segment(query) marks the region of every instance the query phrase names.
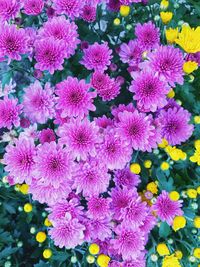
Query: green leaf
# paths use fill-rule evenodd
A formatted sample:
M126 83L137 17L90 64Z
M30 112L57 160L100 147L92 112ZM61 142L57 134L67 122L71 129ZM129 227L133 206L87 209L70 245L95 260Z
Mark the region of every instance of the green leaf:
M15 253L19 248L15 247L17 248L8 247L4 249L0 252L0 260L9 256L10 255Z
M172 232L170 227L166 222L162 222L159 229L159 233L160 237L166 238L167 237L172 233L170 232Z

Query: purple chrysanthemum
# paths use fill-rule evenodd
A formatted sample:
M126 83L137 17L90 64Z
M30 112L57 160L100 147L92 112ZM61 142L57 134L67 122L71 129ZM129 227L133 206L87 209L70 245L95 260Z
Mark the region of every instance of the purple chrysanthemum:
M28 15L38 15L42 12L44 5L44 1L42 0L25 0L24 3L24 13Z
M27 44L28 40L24 29L19 29L14 25L2 25L4 24L0 25L0 57L8 57L8 61L9 63L12 59L20 61L21 59L21 54L25 54L27 51Z
M139 256L138 258L134 260L130 260L124 261L122 267L146 267L146 261L144 257L145 256Z
M0 17L4 20L9 20L11 18L15 18L18 13L19 13L21 5L20 1L16 0L0 0Z
M41 83L37 81L33 84L32 84L24 90L25 92L24 96L23 97L23 101L24 111L26 115L31 121L39 123L45 123L48 119L52 119L55 114L54 108L55 102L55 97L53 94L53 89L51 88L49 83L47 83L43 90Z
M104 115L102 117L98 117L94 118L94 120L97 126L100 128L106 129L108 127L112 127L114 123L112 119L108 118Z
M159 113L158 119L161 125L161 132L162 138L164 138L168 141L170 145L176 145L180 144L188 139L189 139L192 134L194 128L193 125L189 124L191 114L186 110L180 107L178 110L175 106L174 108L169 108L167 111L163 110Z
M97 159L92 159L86 162L81 162L78 166L73 178L74 179L74 183L73 188L75 188L77 193L78 193L82 192L83 196L93 196L107 191L107 187L109 186L110 176L110 174L108 174L107 169L101 162L96 160Z
M35 68L40 70L42 71L46 70L50 72L50 74L55 74L53 73L57 70L62 70L63 68L62 64L64 63L65 51L65 45L62 41L58 40L56 40L52 37L48 38L46 38L39 40L35 41L35 58L37 62L35 65Z
M107 238L111 238L112 234L111 227L112 229L112 225L110 221L110 218L107 216L108 217L104 218L91 219L89 223L89 229L90 236L92 240L97 239L101 240L99 241L103 241Z
M130 91L134 93L133 99L137 101L137 105L140 110L146 112L154 112L159 108L161 108L167 104L166 95L169 91L169 88L166 82L160 80L159 77L155 76L152 72L143 72L134 80L129 88Z
M147 150L151 138L154 134L154 130L155 128L152 124L149 116L148 115L147 117L145 113L139 113L136 109L133 113L125 111L120 113L119 114L118 116L120 121L117 125L120 134L130 143L133 148L133 149L138 150L138 149L143 151Z
M107 4L108 8L112 11L119 11L121 3L120 4L120 0L109 0Z
M93 23L96 19L96 8L93 6L89 5L85 5L82 10L81 16L83 19L84 20L91 23L92 21Z
M127 63L131 66L133 66L138 63L139 63L142 57L142 54L143 50L141 46L137 40L130 40L128 44L124 43L120 46L120 50L119 54L120 58L123 63Z
M53 130L49 128L45 129L44 129L40 132L39 136L39 140L41 144L43 144L47 142L48 143L53 142L51 141L56 141L56 136Z
M113 106L111 112L114 117L115 121L118 122L119 122L119 117L118 115L122 112L126 111L130 112L134 112L136 109L133 104L134 103L131 103L127 105L121 104L118 106Z
M45 23L44 22L43 28L40 29L39 34L44 38L52 37L56 39L57 40L62 40L64 44L65 48L65 57L68 58L75 53L77 46L80 42L78 38L77 27L75 23L68 20L63 16L59 16L61 17L54 17L50 19Z
M108 198L99 197L95 196L92 196L88 201L88 211L87 213L90 218L104 218L108 216L109 214L109 207L110 199Z
M162 191L162 192L158 197L155 204L154 205L154 209L157 213L157 214L162 221L166 221L170 226L173 222L173 220L175 216L180 216L184 213L183 212L181 209L182 206L181 201L174 201L170 199L169 195L166 191Z
M97 93L89 91L90 87L90 85L85 83L85 80L80 80L80 81L76 78L68 77L67 79L56 85L57 91L56 89L56 93L58 96L58 101L57 107L62 110L62 112L61 116L64 117L75 117L79 116L79 118L83 118L83 117L88 115L90 110L91 111L95 111L96 108L93 103L93 98L95 98Z
M159 75L161 79L165 79L171 86L175 86L175 83L182 84L183 84L183 62L184 64L183 55L179 48L175 48L172 46L161 46L154 52L153 52L149 55L150 59L149 67L153 70L152 71Z
M117 187L121 186L121 187L125 186L128 189L132 189L132 188L137 186L140 182L140 178L139 175L137 175L131 172L129 167L123 168L125 169L115 171L114 181Z
M22 105L17 105L18 101L19 100L12 98L13 99L9 99L6 95L3 100L0 100L0 128L6 127L5 128L11 129L13 125L17 128L20 124L20 119L19 115L21 114Z
M6 147L6 152L4 156L4 164L7 165L5 169L10 175L15 177L19 177L22 183L25 179L27 181L31 180L32 172L35 164L34 159L34 158L36 151L33 141L30 139L24 139L20 138L15 141L14 145L10 144Z
M90 122L86 119L82 121L79 119L74 119L60 127L58 133L60 137L59 142L67 146L68 149L74 158L86 160L89 155L91 156L95 156L96 154L96 149L95 145L99 143L98 128L95 124L94 122Z
M79 62L82 64L89 70L102 71L106 70L108 67L110 65L112 56L111 57L112 51L113 50L110 50L107 43L100 44L96 43L92 44L94 45L90 45L87 49L84 49L84 54L83 59Z
M68 16L69 18L74 19L80 16L81 12L82 9L85 3L85 0L81 1L77 0L53 0L55 9L58 14L64 14Z
M154 48L159 44L160 40L160 38L159 29L155 27L155 26L150 20L148 23L144 23L142 26L139 22L136 26L135 30L135 34L138 40L139 44L142 48L144 50L149 50Z

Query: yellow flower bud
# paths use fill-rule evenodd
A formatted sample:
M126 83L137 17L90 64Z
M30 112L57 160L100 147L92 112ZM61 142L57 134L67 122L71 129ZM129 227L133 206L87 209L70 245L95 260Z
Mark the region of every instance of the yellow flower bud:
M26 213L30 213L31 212L33 208L31 204L30 203L26 203L24 206L24 210Z
M120 7L120 15L123 17L125 17L129 15L130 13L130 6L122 5Z
M169 194L170 199L174 201L175 201L179 200L180 196L180 194L176 191L171 191Z
M174 98L175 94L174 90L172 88L169 93L167 95L168 98Z
M44 222L44 224L47 228L48 227L52 226L52 224L47 217Z
M19 188L20 192L23 194L28 194L29 187L30 186L26 184L22 184Z
M97 262L100 267L108 267L110 261L110 257L104 254L100 254L97 258Z
M167 41L167 42L171 44L174 43L178 36L178 28L172 29L174 28L168 28L170 29L166 29L165 33Z
M200 248L195 248L193 254L197 259L200 259Z
M173 221L172 229L173 227L174 231L178 231L180 229L184 228L186 224L186 220L185 217L181 216L176 216Z
M90 254L95 255L99 253L100 249L99 245L98 245L94 243L89 246L89 250Z
M156 183L155 182L151 182L147 184L147 191L149 191L153 194L157 194L158 192L158 187Z
M194 116L194 123L196 124L200 124L200 116Z
M196 199L197 197L197 191L194 189L188 189L187 192L188 197L192 199Z
M178 251L175 251L175 255L179 260L182 259L183 255L183 254L180 250L176 250Z
M172 20L173 14L172 12L166 12L162 11L161 13L160 11L160 16L163 23L166 24L167 24Z
M130 171L135 174L139 174L141 172L141 168L139 164L137 163L132 163L130 166Z
M169 169L170 167L169 163L167 162L162 162L161 167L160 165L161 169L161 170L165 171Z
M194 218L194 222L193 222L195 227L199 229L200 229L200 217L199 216Z
M117 19L113 19L115 20L113 22L115 26L121 25L120 24L121 22L119 18L115 18Z
M89 264L93 264L95 261L95 257L91 255L88 255L86 258L86 259Z
M45 232L38 232L36 236L36 238L37 242L42 243L46 240L47 236Z
M157 245L156 249L159 255L161 256L165 256L170 254L170 252L166 244L162 243L161 243Z
M167 0L162 0L160 4L160 8L164 10L166 10L167 9L169 5L169 1Z
M145 160L144 163L144 167L148 169L151 168L152 165L152 161L150 160Z
M52 257L52 250L50 249L45 249L43 252L43 257L46 259L48 259Z
M194 61L188 61L184 63L183 66L183 70L186 74L190 74L195 70L198 68L198 63Z

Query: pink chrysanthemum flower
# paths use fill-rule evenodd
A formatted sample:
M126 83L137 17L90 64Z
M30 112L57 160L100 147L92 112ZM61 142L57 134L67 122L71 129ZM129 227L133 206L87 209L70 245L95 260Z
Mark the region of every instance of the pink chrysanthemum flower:
M68 183L64 182L65 183L60 183L58 188L56 188L50 184L46 186L38 180L34 179L33 180L30 184L29 191L32 195L33 200L36 200L43 204L53 205L54 204L67 198L69 194L71 191L71 187Z
M64 42L65 48L65 57L68 58L74 54L78 44L80 43L80 39L79 41L78 36L77 30L78 28L75 23L68 20L63 16L58 16L60 17L54 17L50 19L45 23L44 22L43 28L40 29L39 34L41 36L44 38L48 37L52 37L56 39L57 40L61 40Z
M109 198L105 198L96 196L92 196L94 197L89 198L88 203L88 210L87 215L91 218L97 219L98 218L104 218L108 216L110 212L109 211L109 206L110 200Z
M152 72L143 72L134 80L129 88L130 91L134 93L133 99L137 101L137 106L141 111L148 112L154 112L159 108L161 108L167 104L166 95L169 91L169 88L166 82L160 80L159 77L155 76Z
M174 87L176 82L177 83L182 85L184 80L183 79L183 62L184 64L183 55L179 48L175 48L172 46L161 46L154 52L153 52L149 55L150 61L149 66L152 70L152 71L157 74L162 78L160 79L165 79L170 85Z
M148 211L148 213L143 222L143 225L140 226L141 231L142 231L146 234L148 235L152 229L153 229L157 222L157 220L155 216L151 214L151 211Z
M104 162L108 169L112 170L117 169L123 169L127 163L131 160L132 154L132 150L131 146L114 131L111 130L104 133L104 138L103 142L100 147L98 153L99 158L101 158L102 162Z
M146 151L150 141L149 140L154 134L154 127L151 123L150 117L148 115L147 117L145 113L139 113L136 109L133 113L125 111L120 113L119 114L118 116L120 121L117 125L120 134L130 143L133 148L133 149L138 150Z
M158 119L161 125L161 132L162 138L164 138L168 141L170 145L178 145L190 138L192 134L194 127L193 125L189 124L190 119L191 115L188 111L181 108L177 109L175 106L172 110L170 107L167 111L163 110L160 113Z
M144 256L139 257L141 256L138 257L138 258L134 260L130 260L124 261L122 267L146 267L146 261L144 257Z
M62 110L60 109L56 109L55 111L55 115L54 124L63 125L65 123L69 122L70 118L69 117L63 118L62 118L61 114L62 116Z
M51 141L56 141L56 136L53 130L49 128L45 129L44 129L40 132L39 136L39 140L41 144L43 144L47 142L48 143L53 142Z
M20 1L16 0L0 0L0 17L4 20L14 19L19 12L20 10L21 5Z
M108 0L107 3L108 9L112 10L110 11L115 11L115 12L119 11L121 5L120 0Z
M35 41L35 58L37 62L35 65L35 68L40 70L42 71L46 70L50 72L50 74L55 74L53 73L57 70L62 70L63 68L62 64L64 63L65 51L65 45L62 41L58 40L56 40L53 37L47 38Z
M0 25L0 57L8 57L8 62L9 64L12 59L20 61L21 59L21 54L25 54L27 51L27 44L28 40L24 29L19 29L14 25L2 25L4 24Z
M55 102L55 97L53 94L53 89L51 88L49 83L47 83L43 89L41 84L38 80L36 82L25 89L24 88L25 93L23 97L23 101L24 111L27 117L33 122L41 123L41 124L45 123L48 119L52 119L55 114L54 108Z
M93 6L89 5L85 5L82 10L81 16L83 19L84 20L91 23L92 21L93 23L96 19L96 8Z
M87 156L95 156L96 154L96 149L95 145L99 143L99 137L98 132L99 128L96 126L94 122L89 122L89 120L85 119L82 121L78 119L74 119L60 127L58 133L60 137L59 142L67 146L68 149L74 158L85 160L87 159Z
M128 189L132 189L132 188L137 186L140 182L140 176L135 174L131 172L129 167L123 168L125 169L115 171L114 181L117 187L118 186L124 186Z
M85 227L76 218L74 219L70 219L66 218L62 220L60 220L55 222L52 228L49 230L49 234L54 241L55 245L61 248L65 247L65 248L69 249L74 248L78 245L81 245L84 241L84 233Z
M110 49L109 48L107 43L100 44L96 43L92 44L94 45L90 45L87 49L84 49L84 54L83 59L79 62L82 64L89 70L102 71L106 70L111 63L111 61L110 61L112 57L111 54L112 54L112 50Z
M157 198L156 202L153 207L157 214L159 218L163 221L166 221L170 226L173 222L173 220L175 216L180 216L184 213L183 212L181 209L182 206L181 201L174 201L170 199L169 195L166 191L162 191L162 192Z
M13 98L11 99L10 100L7 96L2 100L0 100L0 128L7 127L5 128L11 129L13 125L17 128L20 124L20 119L19 115L21 114L22 105L17 105L18 100Z
M34 158L36 151L33 141L30 139L24 139L20 138L16 140L14 145L10 144L6 147L6 152L4 156L4 164L6 165L5 170L12 176L17 177L21 177L21 179L29 182L31 179L33 169L35 164L34 159Z
M95 160L97 159L92 159L86 162L82 162L78 165L73 177L74 181L73 188L75 188L77 193L78 193L82 192L83 196L93 196L107 191L107 187L109 186L110 176L110 174L108 174L106 166L101 163L102 162Z
M103 218L91 219L90 221L89 230L90 236L92 240L96 239L100 239L98 240L103 241L108 238L111 238L112 234L111 227L112 229L111 221L110 223L110 219L107 215L107 218Z
M59 97L57 103L58 101L57 107L58 109L62 109L62 113L61 116L64 117L76 117L83 118L83 117L88 115L90 110L95 112L96 108L93 103L93 98L95 98L97 93L89 91L90 87L90 85L85 83L85 80L80 80L80 81L76 78L68 77L67 79L56 85L57 91L56 89L56 93Z
M104 115L101 117L94 118L94 120L97 126L100 128L106 129L108 127L113 127L114 123L112 119L108 118Z
M42 145L38 146L37 153L36 157L34 158L35 162L35 164L34 177L38 180L45 186L51 185L56 188L59 188L60 183L63 182L68 182L71 177L73 163L67 148L63 148L54 142L50 142L52 143L45 143Z
M74 19L80 16L81 12L82 9L85 3L85 0L81 1L77 0L53 0L55 9L58 14L64 14L68 16L69 18Z
M142 47L143 51L155 48L159 43L160 42L160 38L159 29L155 27L155 26L150 20L148 23L144 23L142 26L139 22L136 26L135 30L135 34L138 40L140 46Z
M119 54L120 58L123 63L127 63L131 66L133 66L138 63L139 63L142 57L143 50L141 46L137 40L130 40L128 44L124 43L120 46L120 50Z
M24 3L24 13L28 15L38 15L42 12L44 5L44 1L42 0L25 0Z
M118 122L119 122L119 117L118 115L122 112L126 111L130 112L134 112L136 109L133 105L133 103L131 103L127 105L121 104L118 106L113 106L111 112L114 117L115 121Z
M129 229L127 224L126 228L125 226L120 225L116 227L115 231L116 235L116 239L112 240L111 239L111 244L113 244L113 248L117 251L119 255L122 255L123 260L130 259L137 259L140 254L144 249L144 239L143 232L138 229L139 228L133 229Z

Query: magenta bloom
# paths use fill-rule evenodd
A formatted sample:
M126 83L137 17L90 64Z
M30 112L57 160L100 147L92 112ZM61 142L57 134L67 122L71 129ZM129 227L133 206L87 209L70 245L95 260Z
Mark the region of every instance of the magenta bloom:
M18 100L13 98L11 99L9 99L6 95L3 100L0 100L0 128L6 127L5 128L11 129L13 125L17 128L20 124L20 119L19 115L21 114L22 105L17 105Z
M111 241L112 244L114 249L117 250L118 254L122 255L123 260L130 259L137 259L141 252L142 251L144 250L144 239L143 232L139 231L139 229L138 228L134 229L130 229L121 225L120 225L116 227L115 232L117 235L116 239L112 240Z
M107 4L108 8L112 11L119 11L121 3L120 4L120 0L109 0Z
M112 170L117 169L123 169L127 163L131 160L132 154L132 150L131 146L120 137L116 132L111 130L111 131L104 132L104 139L102 144L99 149L98 154L99 158L101 158L102 162L104 162L108 169Z
M130 168L126 167L127 168L123 168L125 169L115 171L115 174L114 181L117 187L122 186L124 186L129 189L133 189L132 188L137 186L140 182L140 176L135 174L131 172L130 173Z
M24 13L28 15L38 15L42 12L44 5L44 1L42 0L25 0L24 3Z
M48 128L47 129L43 129L40 133L39 138L41 144L43 144L47 142L48 143L53 142L51 141L56 141L56 137L54 131L52 129Z
M71 158L68 152L68 149L64 149L60 146L54 142L50 142L52 143L45 143L42 145L38 146L37 155L35 158L35 163L34 177L38 180L45 186L51 185L56 188L59 188L61 182L62 183L67 182L71 177L73 163Z
M106 70L111 63L111 61L110 61L112 57L111 54L112 54L112 50L110 50L107 43L100 44L96 43L92 44L94 45L90 45L87 49L84 49L84 54L83 59L79 62L82 64L89 70L102 71Z
M55 102L55 97L53 94L53 89L51 88L49 83L47 83L43 90L41 83L38 81L34 82L36 83L30 85L30 86L24 89L25 93L23 97L23 101L24 111L26 115L31 121L41 123L41 124L45 123L48 119L52 119L55 114L54 108Z
M124 261L122 267L146 267L146 261L144 257L145 256L139 256L138 258L134 260L130 260Z
M29 181L31 178L33 169L35 164L34 162L34 158L36 151L33 141L30 139L23 139L21 138L16 140L14 145L10 144L6 147L6 152L4 156L4 164L7 165L5 169L10 175L15 177L19 177L23 180Z
M92 240L99 239L101 241L103 241L107 239L107 238L111 238L112 235L110 218L108 217L104 218L99 218L90 220L89 230L90 236Z
M131 66L133 66L139 62L140 62L141 58L142 58L142 54L143 50L141 46L137 40L130 40L128 44L124 43L120 46L120 50L119 54L120 58L123 63L127 63Z
M114 117L115 121L118 122L119 122L119 114L122 112L126 111L130 112L134 112L136 109L133 105L133 103L131 103L127 105L121 104L118 106L113 106L111 112Z
M148 149L148 146L151 138L154 134L154 127L151 123L150 117L148 115L147 117L145 113L139 113L136 109L133 113L125 111L118 114L120 122L117 124L119 132L130 144L135 150L140 150L144 151Z
M181 84L182 86L183 82L183 62L184 64L183 55L179 48L175 48L172 46L160 46L157 50L150 55L150 61L149 66L152 70L154 72L159 75L161 79L165 79L171 86L175 87L175 83Z
M170 225L172 225L174 217L176 216L180 216L184 213L183 212L181 209L182 206L181 201L174 201L169 198L169 194L165 191L162 191L162 192L157 198L156 204L154 204L154 209L157 213L158 217L163 221L165 221Z
M48 70L53 75L56 70L62 70L63 68L62 64L64 63L65 51L65 45L62 41L56 40L52 37L51 38L47 38L35 41L35 58L37 62L35 65L35 68L41 70L41 71Z
M166 95L169 91L169 88L166 82L160 80L159 77L155 76L152 72L144 72L139 74L137 78L134 80L129 88L130 91L134 93L133 99L137 101L137 105L140 110L146 112L154 112L159 108L161 108L167 104Z
M159 44L160 40L160 38L159 29L155 27L155 26L150 20L148 23L144 23L142 26L139 22L136 26L135 30L135 34L138 40L140 46L142 47L143 51L145 50L149 50L154 48Z
M107 168L101 162L96 160L97 159L91 159L90 161L84 162L79 163L79 164L73 178L74 182L73 188L75 188L77 193L78 193L82 192L83 196L94 196L107 191L107 187L109 186L110 176L111 175L107 173Z
M20 10L20 5L21 7L20 1L16 0L0 0L0 17L4 20L14 19L19 12Z
M21 60L21 54L25 54L27 51L27 42L28 40L24 29L19 29L14 25L0 25L0 57L7 57L8 59L8 64L12 59L15 60Z
M83 19L84 20L88 22L94 22L96 19L96 8L93 6L89 5L85 5L82 10L82 12L81 16Z
M106 198L108 199L105 198L93 196L88 201L88 216L95 219L100 218L104 218L108 216L109 214L109 207L110 199Z
M97 126L100 128L106 129L108 127L112 127L114 123L112 119L108 118L104 115L101 117L94 118L94 120Z
M65 219L58 221L55 222L53 226L55 226L49 230L49 233L51 237L54 241L55 245L61 248L65 247L68 249L74 248L78 245L81 245L84 241L84 233L85 227L77 220L79 219L69 219L65 218Z
M69 18L74 19L80 16L80 14L85 2L85 0L81 1L77 0L53 0L54 4L54 6L58 14L64 14L68 16Z
M63 16L58 16L60 17L54 17L50 19L45 23L44 22L43 28L40 29L39 34L44 38L52 37L56 39L56 40L60 40L63 41L65 48L65 57L68 58L74 54L78 44L80 43L80 39L79 41L78 36L77 30L78 28L75 23L68 20Z
M64 117L76 117L83 118L83 117L88 115L90 110L91 111L95 111L96 108L93 103L93 98L95 98L97 93L89 91L90 87L90 85L85 83L85 80L80 80L80 81L76 78L68 77L67 79L63 81L56 85L57 91L56 89L56 93L58 96L58 103L57 105L58 109L62 109L62 113L61 116Z
M161 125L161 134L163 138L166 138L170 145L176 145L180 144L188 139L189 139L192 134L194 129L193 125L189 124L191 114L186 110L182 108L177 109L175 106L173 109L169 108L167 111L163 110L160 113L158 118Z
M90 122L86 119L82 121L78 119L74 119L60 127L58 133L60 137L59 142L67 146L68 151L70 151L70 152L74 158L86 160L88 155L95 156L96 154L96 149L95 145L99 143L98 128L95 124L94 122Z

